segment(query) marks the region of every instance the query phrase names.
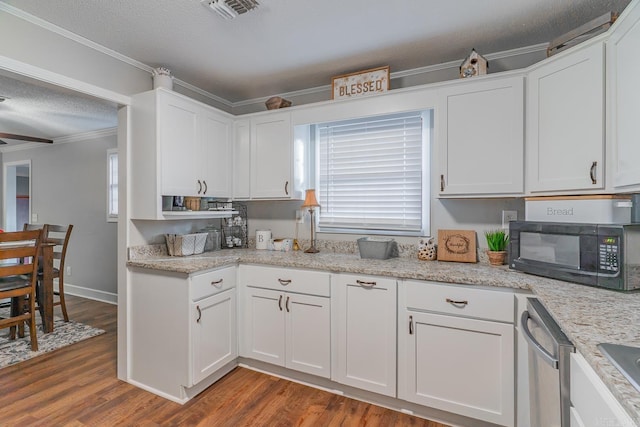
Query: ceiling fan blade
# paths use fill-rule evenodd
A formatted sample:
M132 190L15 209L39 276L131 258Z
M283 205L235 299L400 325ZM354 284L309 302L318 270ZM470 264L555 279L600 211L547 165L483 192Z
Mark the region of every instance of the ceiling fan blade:
M8 143L2 140L0 140L0 145L4 145L8 144Z
M53 140L42 138L33 137L22 135L3 133L0 132L0 138L4 138L32 142L34 142L53 143Z

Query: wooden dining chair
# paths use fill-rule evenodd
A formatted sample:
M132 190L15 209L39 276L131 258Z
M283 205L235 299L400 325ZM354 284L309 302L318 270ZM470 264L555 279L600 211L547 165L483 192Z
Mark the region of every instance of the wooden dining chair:
M42 225L34 224L24 224L24 230L43 228L43 241L49 243L55 244L53 251L53 278L58 280L58 290L53 294L58 296L58 300L54 300L53 306L60 305L65 323L69 321L64 294L64 274L65 262L68 244L73 227L73 225L60 225L46 224ZM43 278L42 269L40 267L38 277L38 282L41 283Z
M10 338L14 339L16 335L16 328L18 328L18 336L23 336L25 322L29 327L32 352L38 350L36 330L35 298L38 270L38 255L42 238L42 230L37 230L14 232L6 232L0 233L0 299L11 298L11 306L9 317L0 319L0 328L10 328ZM28 299L28 306L22 303Z

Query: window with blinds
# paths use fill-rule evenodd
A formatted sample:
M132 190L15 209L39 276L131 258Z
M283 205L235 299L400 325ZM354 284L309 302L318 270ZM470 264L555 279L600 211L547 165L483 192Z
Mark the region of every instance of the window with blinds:
M430 112L420 111L317 124L316 129L318 164L318 194L321 207L319 215L319 231L334 232L368 232L398 234L420 234L425 231L428 211L423 202L428 199L427 187L428 167L427 157L430 132Z

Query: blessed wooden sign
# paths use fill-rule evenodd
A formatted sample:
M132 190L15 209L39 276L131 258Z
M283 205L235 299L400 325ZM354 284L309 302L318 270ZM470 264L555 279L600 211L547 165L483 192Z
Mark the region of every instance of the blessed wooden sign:
M381 67L333 77L332 80L332 99L349 98L386 92L390 89L389 66Z

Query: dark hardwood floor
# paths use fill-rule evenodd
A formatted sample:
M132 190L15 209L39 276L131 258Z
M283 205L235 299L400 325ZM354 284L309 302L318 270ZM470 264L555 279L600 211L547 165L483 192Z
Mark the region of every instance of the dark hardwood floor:
M116 306L76 297L69 296L67 301L70 318L105 330L105 334L0 370L0 426L229 426L413 426L444 427L441 424L389 410L242 368L238 368L186 404L181 406L116 379ZM60 316L58 306L55 313Z

